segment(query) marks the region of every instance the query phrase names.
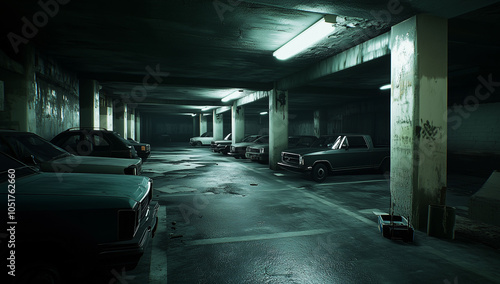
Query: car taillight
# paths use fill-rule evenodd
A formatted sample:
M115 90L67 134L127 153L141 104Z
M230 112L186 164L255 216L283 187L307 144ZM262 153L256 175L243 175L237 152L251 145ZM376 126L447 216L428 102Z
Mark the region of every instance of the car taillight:
M146 146L141 146L141 151L146 151Z
M118 210L118 240L128 240L134 237L138 227L139 223L139 215L136 210L128 209L123 210Z

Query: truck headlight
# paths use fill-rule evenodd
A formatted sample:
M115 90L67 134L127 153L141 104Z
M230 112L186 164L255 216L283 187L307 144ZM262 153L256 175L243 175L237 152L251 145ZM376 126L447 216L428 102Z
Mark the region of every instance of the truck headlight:
M261 154L265 153L265 148L260 148L260 152Z
M304 160L302 156L299 156L299 163L300 165L304 165Z
M118 240L128 240L133 238L138 228L139 222L139 215L137 211L137 210L127 209L123 210L118 210Z

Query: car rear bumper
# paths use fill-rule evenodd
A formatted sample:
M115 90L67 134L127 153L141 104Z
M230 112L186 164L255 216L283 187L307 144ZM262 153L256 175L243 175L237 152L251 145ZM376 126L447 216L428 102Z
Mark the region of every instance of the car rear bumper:
M149 206L150 211L149 215L143 224L140 225L134 238L130 240L112 243L103 244L99 245L98 261L99 267L117 268L119 269L124 268L128 270L135 268L152 238L153 238L158 225L158 214L159 206L158 202L151 202Z

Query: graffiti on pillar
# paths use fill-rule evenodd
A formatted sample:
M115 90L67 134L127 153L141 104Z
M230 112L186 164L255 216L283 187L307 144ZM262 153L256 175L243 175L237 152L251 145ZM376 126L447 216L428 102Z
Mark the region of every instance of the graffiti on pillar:
M422 126L417 126L416 129L416 135L419 139L421 137L424 139L435 141L439 134L441 129L441 127L434 126L428 119L424 124L423 120L421 120L422 124Z
M286 104L286 96L285 91L279 91L278 89L278 94L276 95L276 99L275 107L277 112L280 106L281 107L283 108L282 113L283 111L283 121L285 118L285 111L284 111ZM279 106L278 104L279 102Z

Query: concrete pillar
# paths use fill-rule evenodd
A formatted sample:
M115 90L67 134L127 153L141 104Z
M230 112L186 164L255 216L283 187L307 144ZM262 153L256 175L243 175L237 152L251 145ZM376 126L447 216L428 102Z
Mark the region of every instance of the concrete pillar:
M216 114L216 112L214 109L213 114L213 134L214 140L221 140L224 138L223 127L223 114Z
M141 117L139 112L136 112L135 121L135 140L136 140L140 142L141 138Z
M441 196L441 189L446 186L447 108L447 20L429 15L418 15L392 27L391 34L391 170L390 186L392 206L395 214L406 216L410 218L410 222L419 230L425 230L427 225L428 205L444 203L444 196Z
M79 81L79 91L80 113L80 127L100 127L100 121L99 98L99 85L97 81L84 79Z
M199 136L198 135L199 131L199 127L198 120L200 119L197 119L197 115L195 115L192 120L193 124L193 137Z
M313 116L314 114L313 120L314 118L314 134L316 137L320 137L322 135L327 135L327 126L326 115L326 111L322 110L315 110Z
M199 135L203 134L203 133L207 132L208 126L208 121L207 116L203 115L205 114L200 114L199 119Z
M101 93L100 94L100 102L99 106L100 112L100 127L102 127L108 130L113 130L113 116L112 99Z
M113 130L118 133L124 138L127 132L127 105L124 103L119 102L121 103L115 103L113 107Z
M237 143L241 141L245 136L245 110L243 106L237 106L236 102L234 102L232 108L232 144Z
M135 109L133 108L128 108L127 125L127 131L125 139L130 138L135 139Z
M36 98L35 78L36 79L34 60L34 51L31 45L27 45L21 57L23 61L21 64L7 57L0 58L0 71L4 68L10 72L0 72L0 79L3 83L4 99L3 104L3 108L0 112L0 128L11 129L22 131L31 131L36 132L35 108L34 105ZM8 67L13 67L9 71Z
M288 91L277 90L275 88L269 97L269 165L271 169L276 170L277 168L277 162L279 162L281 157L281 152L288 147Z

